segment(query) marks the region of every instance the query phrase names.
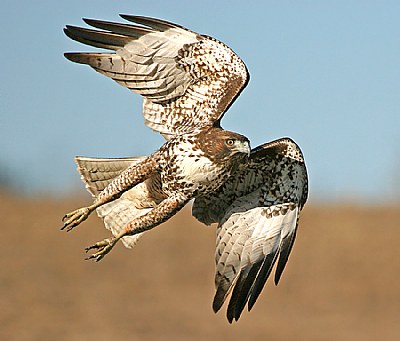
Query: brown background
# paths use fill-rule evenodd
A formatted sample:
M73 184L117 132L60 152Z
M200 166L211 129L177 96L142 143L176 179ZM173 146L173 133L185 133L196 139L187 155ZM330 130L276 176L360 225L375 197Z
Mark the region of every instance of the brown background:
M225 316L226 305L216 316L212 311L214 263L214 227L205 227L191 217L189 207L166 223L150 231L131 252L119 245L100 263L84 261L84 247L109 235L95 215L69 234L59 231L61 217L67 212L88 203L88 199L23 199L4 194L0 198L1 233L0 318L0 340L208 340L381 340L400 340L400 208L394 204L390 207L324 206L306 206L302 214L298 236L286 270L278 287L269 282L251 313L244 312L239 322L229 325Z

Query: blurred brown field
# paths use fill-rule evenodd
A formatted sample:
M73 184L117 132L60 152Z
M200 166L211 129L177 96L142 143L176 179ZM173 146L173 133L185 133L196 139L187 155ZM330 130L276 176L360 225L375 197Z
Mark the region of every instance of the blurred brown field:
M59 230L61 217L67 212L88 202L87 198L54 199L48 198L25 199L2 193L0 197L0 211L1 217L0 340L207 340L354 340L400 340L400 208L394 204L389 207L335 206L306 206L301 217L299 233L291 256L279 286L268 283L251 313L244 312L238 323L228 324L225 315L226 305L216 316L212 310L214 263L214 227L206 227L192 218L188 207L168 222L147 233L134 250L127 250L120 244L100 263L84 261L84 247L109 236L99 219L93 215L87 222L68 234Z

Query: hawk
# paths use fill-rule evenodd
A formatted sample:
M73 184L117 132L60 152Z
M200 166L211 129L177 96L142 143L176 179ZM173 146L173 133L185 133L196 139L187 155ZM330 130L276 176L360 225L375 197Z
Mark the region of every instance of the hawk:
M81 223L95 210L114 235L85 249L94 252L86 259L101 260L120 239L128 249L134 245L143 233L167 220L194 198L192 210L193 216L206 225L217 223L215 294L213 308L216 313L230 294L227 312L228 322L237 321L246 305L251 310L276 262L275 283L278 284L294 242L300 213L307 199L307 174L302 152L293 140L284 138L250 149L249 141L245 136L222 129L220 123L224 114L249 82L249 74L243 61L225 44L211 37L199 34L176 24L161 20L142 16L121 15L122 18L135 24L117 23L88 19L82 19L95 29L67 26L64 31L68 37L85 44L114 52L65 53L65 57L71 61L89 65L97 71L143 97L143 114L146 125L164 136L167 141L158 150L146 157L107 159L76 157L79 172L88 190L94 197L94 203L64 215L62 229L69 231Z

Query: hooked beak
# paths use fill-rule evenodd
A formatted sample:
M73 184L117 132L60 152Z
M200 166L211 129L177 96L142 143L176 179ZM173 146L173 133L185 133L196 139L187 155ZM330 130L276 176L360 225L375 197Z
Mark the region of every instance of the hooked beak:
M249 142L247 141L241 141L237 140L236 142L235 140L235 148L234 148L237 153L246 154L247 157L251 156L250 155L250 151L251 151Z

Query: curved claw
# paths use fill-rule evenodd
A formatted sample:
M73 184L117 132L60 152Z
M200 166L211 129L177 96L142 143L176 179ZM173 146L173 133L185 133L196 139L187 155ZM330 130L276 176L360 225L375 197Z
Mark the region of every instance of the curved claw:
M109 253L114 246L118 240L117 238L108 238L104 240L96 243L90 246L85 248L85 252L87 252L92 249L97 249L98 251L85 258L85 260L93 260L97 262L104 258L105 255Z
M84 207L66 214L62 219L64 223L62 228L60 229L62 230L67 229L67 232L71 231L71 230L82 222L87 219L91 212L91 211L88 207Z

